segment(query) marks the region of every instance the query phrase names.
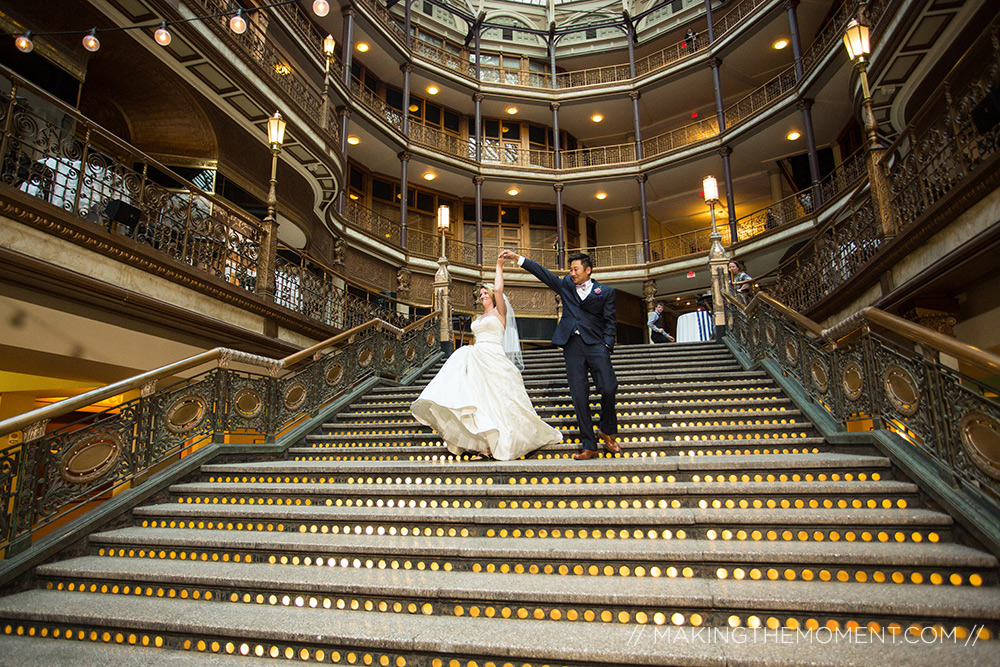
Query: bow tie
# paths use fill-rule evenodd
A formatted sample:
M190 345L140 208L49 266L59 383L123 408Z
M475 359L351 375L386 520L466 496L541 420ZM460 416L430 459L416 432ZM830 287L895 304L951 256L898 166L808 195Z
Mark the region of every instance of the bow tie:
M589 285L588 283L584 283L576 286L578 290L583 291L587 289Z

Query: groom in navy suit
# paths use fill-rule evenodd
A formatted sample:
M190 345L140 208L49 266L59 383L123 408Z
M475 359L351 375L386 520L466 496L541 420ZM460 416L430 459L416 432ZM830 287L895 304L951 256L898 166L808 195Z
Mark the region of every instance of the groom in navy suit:
M580 432L582 451L574 455L574 459L587 460L598 456L597 444L593 429L593 421L590 409L588 371L601 398L599 433L610 453L618 453L622 450L615 437L618 431L615 398L618 385L610 357L616 339L615 289L591 279L592 265L590 257L580 252L569 256L569 274L560 279L544 267L509 250L499 253L502 259L512 259L559 295L562 301L562 315L552 339L553 343L563 348L568 384Z

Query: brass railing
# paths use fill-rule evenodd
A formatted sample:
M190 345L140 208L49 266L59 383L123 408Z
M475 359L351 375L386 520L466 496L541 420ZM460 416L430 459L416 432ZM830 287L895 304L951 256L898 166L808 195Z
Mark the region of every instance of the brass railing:
M977 177L985 164L996 157L1000 135L1000 125L980 131L971 118L972 109L986 97L990 89L1000 85L1000 21L994 21L966 52L980 54L975 60L965 56L955 65L939 87L929 95L921 111L913 117L921 121L920 125L907 127L890 147L881 149L889 192L889 210L883 211L884 221L877 215L868 190L856 192L845 207L818 230L814 238L776 269L777 283L771 288L774 296L799 311L807 312L825 297L855 276L895 235L905 234L934 205L971 177ZM829 185L830 190L843 192L862 167L858 155L839 182ZM829 203L832 198L824 189L824 200ZM953 86L952 81L967 82L961 87Z
M784 376L793 378L811 400L845 429L848 422L871 420L875 428L895 432L931 463L959 492L1000 509L1000 406L995 389L939 361L939 352L996 375L1000 370L1000 357L880 310L868 307L828 330L786 305L761 292L745 307L729 294L725 294L726 336L752 360L769 359L778 364Z
M438 312L434 312L403 328L375 319L283 359L272 359L219 347L190 358L1 422L0 435L7 443L0 452L0 546L6 558L26 550L37 532L94 502L105 500L131 485L138 485L151 471L170 464L208 444L257 440L269 442L310 419L372 377L399 379L421 367L440 351ZM121 402L46 433L46 424L117 396ZM213 363L215 367L161 387L157 384Z

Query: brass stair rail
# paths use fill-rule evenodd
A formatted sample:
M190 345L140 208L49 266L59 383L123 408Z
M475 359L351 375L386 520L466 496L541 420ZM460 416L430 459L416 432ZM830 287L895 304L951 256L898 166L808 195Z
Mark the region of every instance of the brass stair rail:
M110 397L141 388L150 383L225 357L231 361L266 368L273 373L290 367L303 359L313 356L323 349L340 343L373 327L378 327L395 333L399 336L423 324L441 311L435 311L402 329L380 319L376 318L283 359L275 359L222 347L218 347L182 360L103 387L86 392L0 422L0 437L22 430L30 425L51 420Z
M816 322L763 292L758 292L745 306L730 293L724 291L723 296L736 307L749 314L763 303L769 305L810 332L828 342L832 347L836 347L838 341L856 332L865 322L886 329L913 341L952 356L977 367L995 372L1000 372L1000 356L962 342L928 328L874 307L866 307L831 327L825 329Z

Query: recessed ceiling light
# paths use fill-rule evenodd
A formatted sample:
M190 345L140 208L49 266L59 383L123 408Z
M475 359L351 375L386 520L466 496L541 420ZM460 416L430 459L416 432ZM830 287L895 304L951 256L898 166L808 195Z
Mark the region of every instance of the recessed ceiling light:
M349 135L347 139L347 143L351 145L356 145L360 143L360 138L354 135Z
M604 119L603 115L599 114L596 114L592 115L591 120L596 123L600 122Z
M360 199L359 195L355 193L350 193L349 198L352 200L356 201Z
M515 196L519 194L519 189L515 187L512 187L507 190L507 194L510 196Z
M788 40L784 39L779 39L773 43L773 49L780 50L786 48L789 44Z
M434 180L436 178L436 174L432 172L426 172L422 175L424 179L430 181Z
M595 194L595 197L600 200L603 200L607 198L607 193L603 192L599 192Z
M408 110L412 113L418 112L420 107L416 104L410 104L408 108Z
M789 132L786 136L787 140L794 141L800 138L801 134L798 130L794 130Z
M438 94L439 90L440 89L436 86L431 85L433 86L428 86L426 90L428 94L433 95L434 95Z
M519 111L517 107L511 106L506 109L506 113L509 115L516 115Z
M356 48L359 52L363 53L368 51L370 48L369 44L368 44L364 42L360 42L356 44Z

